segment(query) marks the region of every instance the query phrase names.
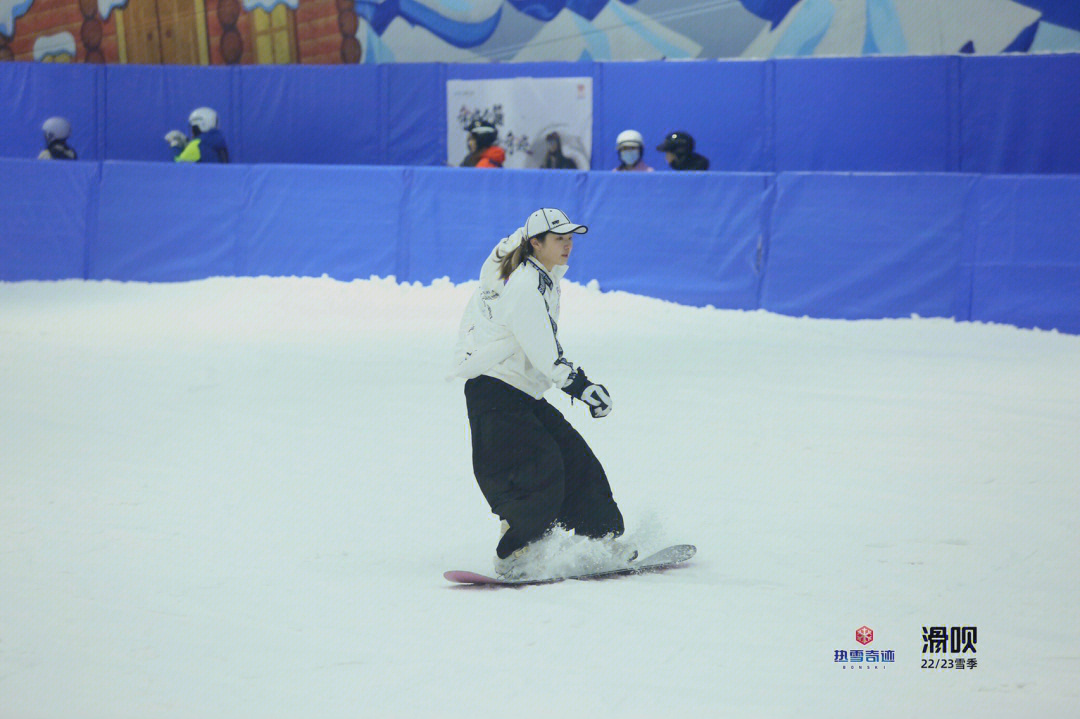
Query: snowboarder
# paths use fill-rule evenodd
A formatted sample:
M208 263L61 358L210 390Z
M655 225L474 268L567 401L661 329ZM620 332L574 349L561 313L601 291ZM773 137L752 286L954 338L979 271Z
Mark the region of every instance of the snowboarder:
M583 438L542 395L553 385L587 405L593 418L607 417L613 407L610 393L565 356L557 334L561 292L560 285L576 234L586 233L587 227L571 222L561 210L545 208L532 212L524 226L500 241L481 267L480 285L467 306L459 330L455 375L467 379L464 390L472 436L472 459L476 481L494 513L502 518L503 534L496 549L495 572L502 577L521 576L530 546L557 524L580 535L605 541L614 558L630 562L638 552L626 542L616 541L624 532L624 520L615 502L603 467Z

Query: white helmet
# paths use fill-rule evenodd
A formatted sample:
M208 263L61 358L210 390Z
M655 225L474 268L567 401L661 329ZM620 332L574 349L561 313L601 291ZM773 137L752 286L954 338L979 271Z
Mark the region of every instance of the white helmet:
M629 129L621 132L616 139L616 149L620 148L625 145L636 145L643 148L644 144L643 138L641 134L635 130Z
M70 136L71 128L69 121L62 117L55 116L47 119L41 128L48 144L58 140L65 140Z
M206 132L217 127L218 117L216 112L212 109L208 107L199 107L192 111L188 121L192 128L197 128L201 132Z

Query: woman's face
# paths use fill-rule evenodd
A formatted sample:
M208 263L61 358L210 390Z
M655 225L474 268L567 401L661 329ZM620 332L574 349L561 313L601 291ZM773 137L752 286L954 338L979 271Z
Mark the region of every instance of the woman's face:
M533 253L537 260L549 270L558 265L566 265L573 246L574 233L562 234L557 234L553 232L547 232L543 239L537 238L532 238Z
M474 136L470 133L467 137L467 144L469 152L471 153L476 151L476 140Z

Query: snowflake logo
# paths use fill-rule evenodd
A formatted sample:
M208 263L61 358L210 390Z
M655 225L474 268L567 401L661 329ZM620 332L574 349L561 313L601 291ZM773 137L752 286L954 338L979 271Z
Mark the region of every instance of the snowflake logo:
M866 626L863 626L856 630L855 637L858 642L863 645L867 645L873 641L874 634L872 629Z

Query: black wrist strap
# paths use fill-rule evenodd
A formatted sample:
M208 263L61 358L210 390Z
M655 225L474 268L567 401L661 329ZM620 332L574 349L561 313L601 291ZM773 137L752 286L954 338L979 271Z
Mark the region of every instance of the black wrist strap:
M590 383L584 372L579 368L572 372L569 377L570 381L562 390L573 398L581 399L582 394Z

